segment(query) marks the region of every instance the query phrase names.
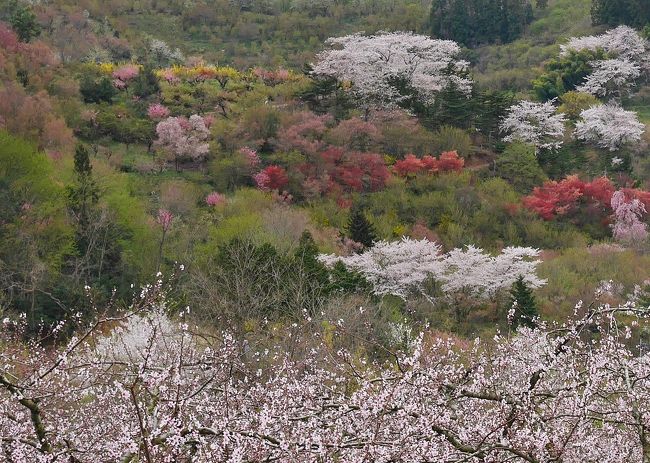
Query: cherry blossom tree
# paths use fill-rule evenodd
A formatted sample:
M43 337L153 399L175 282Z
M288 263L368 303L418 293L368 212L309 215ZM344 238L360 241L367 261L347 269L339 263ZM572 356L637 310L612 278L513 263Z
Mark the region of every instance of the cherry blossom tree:
M595 144L600 147L611 151L615 151L625 144L639 142L646 127L639 120L635 112L625 110L616 104L606 104L592 107L581 112L580 119L576 124L575 135L578 139Z
M425 102L433 102L437 93L452 84L469 96L473 82L464 75L469 63L458 59L461 50L456 42L444 40L436 40L426 36L405 32L390 32L366 36L357 34L328 39L327 43L331 48L319 54L316 63L313 67L313 74L334 77L351 85L352 92L366 107L375 106L397 106L409 96L402 93L398 87L397 82L415 91L418 98Z
M207 143L210 133L202 117L197 115L193 115L188 119L181 117L170 117L165 120L158 123L156 130L158 137L156 145L168 153L173 159L177 169L180 161L185 160L201 161L206 157L209 151L209 144Z
M615 239L626 243L633 244L641 243L647 240L648 236L647 224L640 220L647 212L645 206L639 199L635 198L628 201L624 192L619 190L613 194L611 201L611 205L614 212L615 222L613 225L613 235Z
M114 79L114 86L118 88L123 89L127 87L130 81L134 79L139 75L140 69L138 65L132 64L127 64L117 68L113 71L112 76Z
M440 245L425 239L415 240L405 237L399 241L393 242L379 241L364 253L348 256L322 255L318 258L327 265L331 266L340 261L347 267L362 274L373 286L375 294L380 295L390 294L406 299L413 293L419 294L429 298L424 286L427 281L433 280L441 284L443 292L451 294L462 292L479 298L492 296L504 288L510 288L519 277L523 277L525 282L535 288L545 285L545 281L537 277L535 271L540 261L536 259L539 255L539 251L531 248L513 247L505 248L499 256L492 256L479 248L472 246L462 249L455 249L446 254L442 254Z
M583 84L577 87L578 91L592 94L599 97L606 97L613 96L619 98L633 85L635 80L639 78L641 74L641 69L639 65L625 59L610 59L608 60L602 60L591 63L594 69L592 73L588 75Z
M627 26L620 26L601 35L572 38L565 44L561 46L561 55L568 55L571 50L575 51L588 50L595 51L601 48L611 56L633 61L637 61L643 58L647 51L648 43L637 31Z
M352 463L400 461L526 463L564 462L643 463L650 461L650 358L629 347L630 325L643 322L648 308L634 306L576 305L576 315L562 324L541 323L536 329L521 327L515 335L498 334L489 342L459 343L450 338L414 336L407 351L391 351L391 360L382 364L368 361L360 362L351 353L317 344L302 361L276 351L251 353L249 346L225 333L204 335L186 321L187 310L176 321L165 314L165 293L156 285L145 288L130 310L97 320L62 346L52 349L35 340L25 347L16 339L22 322L4 319L0 363L0 451L6 461L24 463L121 461L126 462L229 462L254 461ZM334 322L335 329L346 330L344 325Z
M504 140L509 142L517 140L534 145L537 151L557 149L561 147L564 131L565 115L557 114L553 102L539 103L527 101L521 101L510 108L508 113L501 122L500 127L501 132L506 133Z

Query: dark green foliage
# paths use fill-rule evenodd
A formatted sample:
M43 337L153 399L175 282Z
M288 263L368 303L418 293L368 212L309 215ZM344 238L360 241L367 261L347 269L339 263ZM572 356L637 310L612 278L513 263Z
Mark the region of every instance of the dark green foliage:
M603 50L594 51L588 50L571 51L565 56L561 56L552 59L545 64L545 72L532 82L533 87L538 98L543 101L547 101L560 96L566 92L575 90L592 71L591 61L600 60L605 58L605 54Z
M98 79L90 75L84 75L80 83L80 92L83 98L86 103L98 103L105 102L110 103L117 92L111 81L108 77L102 77Z
M9 11L11 12L9 18L9 23L22 42L29 42L40 35L41 28L33 11L29 6L17 0L11 0L9 3Z
M339 261L334 265L330 271L330 282L329 289L332 293L347 294L369 291L372 287L360 273L348 270L343 263Z
M351 210L347 226L347 234L350 239L361 244L366 248L370 248L377 239L376 231L373 224L367 220L363 208L355 207Z
M510 183L515 189L521 193L529 193L536 186L541 185L546 178L544 172L539 165L535 153L534 147L519 143L515 143L508 146L498 159L496 163L497 175Z
M506 115L507 111L512 105L514 101L514 93L510 91L484 90L475 95L474 100L474 114L475 120L474 125L480 132L489 138L496 137L499 131L499 124L502 118Z
M341 83L338 79L330 77L315 77L310 80L309 86L298 95L298 98L306 102L310 109L317 114L324 114L329 113L333 115L336 120L341 120L347 118L351 109L355 106L343 88ZM304 72L311 77L311 68L307 66Z
M160 88L158 80L154 72L153 66L145 65L132 84L132 94L141 98L146 98L152 95L154 95L160 92Z
M646 0L593 0L591 9L592 23L595 25L607 25L612 26L624 24L634 27L644 27L650 20L650 3Z
M511 303L513 304L514 312L514 316L512 319L512 324L515 329L520 326L525 326L533 329L536 325L536 320L539 316L536 299L531 288L526 283L521 275L514 284L511 290Z
M87 148L83 144L78 144L75 149L74 160L74 169L76 180L76 185L68 187L68 198L70 211L81 228L86 229L90 224L90 218L91 210L97 203L99 199L99 192L92 176L92 168Z
M471 124L474 115L473 100L464 93L460 91L456 85L451 84L439 92L436 96L434 104L426 109L422 115L422 123L426 126L433 128L439 127L443 125L449 125L460 128L468 128Z
M533 20L533 12L532 7L528 0L434 0L431 8L430 19L431 32L434 37L454 40L468 47L475 47L482 44L497 43L507 43L519 37L527 24Z

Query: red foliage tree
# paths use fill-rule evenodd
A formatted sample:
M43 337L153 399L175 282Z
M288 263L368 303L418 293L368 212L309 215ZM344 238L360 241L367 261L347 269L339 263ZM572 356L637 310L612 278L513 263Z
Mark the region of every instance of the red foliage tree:
M611 196L615 190L614 186L609 179L602 177L589 182L584 182L576 176L570 176L559 182L553 181L546 182L543 186L535 188L532 194L523 199L523 204L529 209L533 211L546 220L550 220L558 216L562 216L574 211L580 202L586 203L589 208L605 212L611 209Z
M439 156L438 161L438 167L439 171L443 172L460 171L463 169L465 163L464 159L460 158L457 151L450 151L448 152L444 152Z
M287 173L285 169L276 165L272 165L267 167L254 176L254 179L257 185L261 190L266 191L279 190L285 187L289 181Z
M407 155L404 159L396 162L394 166L394 170L397 175L404 177L415 175L424 172L430 173L445 172L457 172L462 171L465 161L459 157L456 151L444 152L438 158L428 155L420 159L412 154Z
M399 160L395 162L394 166L394 170L397 175L403 177L407 177L412 175L416 175L426 169L423 160L419 159L413 154L408 154L403 160ZM430 155L429 158L433 159Z

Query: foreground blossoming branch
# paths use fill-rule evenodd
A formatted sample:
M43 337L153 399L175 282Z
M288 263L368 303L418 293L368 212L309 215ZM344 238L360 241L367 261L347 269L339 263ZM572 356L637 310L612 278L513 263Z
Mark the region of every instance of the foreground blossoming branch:
M633 305L617 308L605 306L577 307L575 318L561 325L543 325L538 330L523 329L514 337L499 335L485 345L480 340L465 348L449 340L420 336L412 352L395 354L395 362L379 365L356 359L351 354L317 345L304 360L292 360L281 352L257 353L228 335L211 335L194 331L186 321L174 322L164 315L165 293L155 286L126 314L99 321L60 349L48 349L35 343L27 350L11 341L9 333L20 324L4 321L5 338L0 353L0 455L7 462L101 461L144 462L231 462L268 461L297 462L567 462L647 462L650 457L650 356L637 356L625 343L630 331L619 327L619 315L645 317L646 311Z

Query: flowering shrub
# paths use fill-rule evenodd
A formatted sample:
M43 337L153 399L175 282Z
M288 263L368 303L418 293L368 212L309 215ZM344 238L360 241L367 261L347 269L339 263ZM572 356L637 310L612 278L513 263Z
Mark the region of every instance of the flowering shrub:
M225 196L224 195L217 192L213 192L208 195L205 199L206 204L210 206L217 206L225 204L227 200Z

